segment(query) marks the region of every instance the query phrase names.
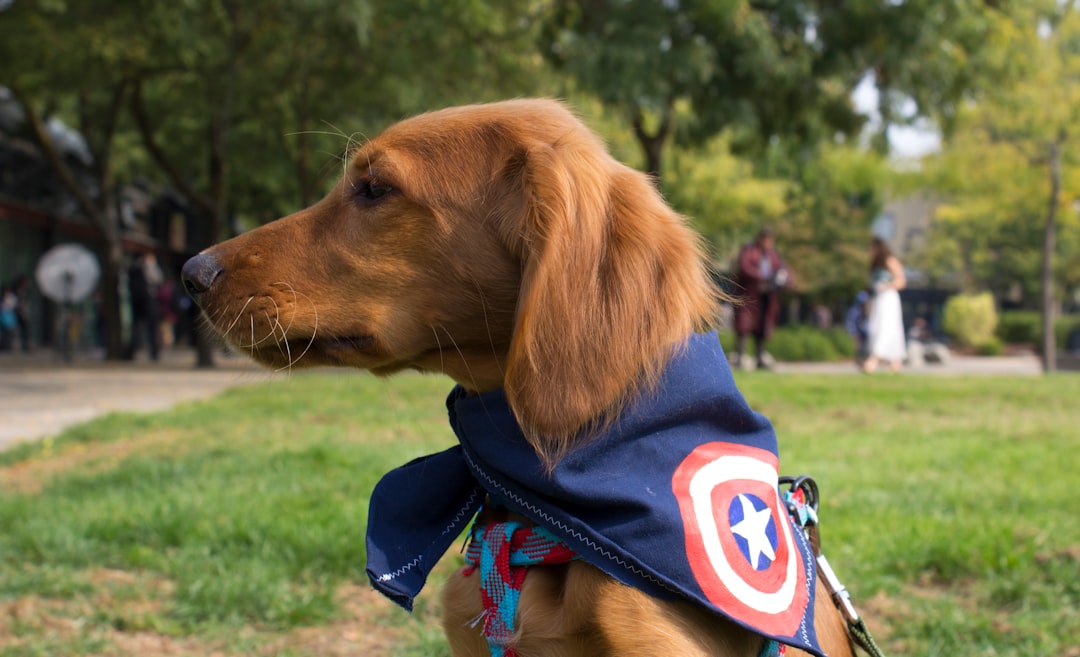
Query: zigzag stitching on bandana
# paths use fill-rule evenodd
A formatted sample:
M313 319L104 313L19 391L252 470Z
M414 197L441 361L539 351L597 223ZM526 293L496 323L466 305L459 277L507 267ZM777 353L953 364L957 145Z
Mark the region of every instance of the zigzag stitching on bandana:
M789 519L793 534L803 558L804 564L806 571L806 584L809 596L807 605L812 607L815 593L811 586L815 576L814 570L815 566L814 552L802 529L798 527ZM809 637L806 620L807 620L807 615L804 610L800 624L800 630L805 645L812 645Z
M461 519L471 517L466 515L468 510L482 492L478 489L474 489L467 500L458 511L454 517L443 530L440 536L444 536L452 531L457 527ZM424 555L417 555L414 559L391 573L381 574L376 579L381 582L387 582L403 575L412 569L419 565Z
M653 583L669 591L677 592L660 580L636 566L629 563L600 546L583 534L551 516L538 507L506 488L496 481L473 461L467 452L463 450L462 453L469 466L492 486L506 497L516 502L521 508L529 510L552 525L562 530L582 543L591 548L597 553L628 571Z

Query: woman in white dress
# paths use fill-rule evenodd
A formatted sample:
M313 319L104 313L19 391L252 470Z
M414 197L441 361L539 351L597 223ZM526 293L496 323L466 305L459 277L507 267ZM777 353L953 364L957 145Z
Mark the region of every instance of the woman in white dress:
M906 356L906 342L899 291L904 288L906 281L901 263L893 254L884 240L875 236L871 243L870 283L874 293L871 303L868 321L868 356L863 365L864 372L874 372L882 361L887 362L891 371L900 371Z

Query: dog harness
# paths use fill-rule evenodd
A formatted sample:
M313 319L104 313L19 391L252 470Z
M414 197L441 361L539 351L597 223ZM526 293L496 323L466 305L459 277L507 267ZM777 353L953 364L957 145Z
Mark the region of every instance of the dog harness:
M408 610L435 563L466 528L486 498L525 518L557 539L580 558L623 583L659 598L687 600L773 640L823 657L812 625L816 557L804 532L791 521L778 491L777 441L770 422L750 408L737 389L716 334L692 335L672 358L655 386L627 404L623 413L549 470L526 440L502 391L472 396L457 386L447 400L450 421L460 444L442 452L418 459L388 473L373 490L368 521L368 575L376 588Z

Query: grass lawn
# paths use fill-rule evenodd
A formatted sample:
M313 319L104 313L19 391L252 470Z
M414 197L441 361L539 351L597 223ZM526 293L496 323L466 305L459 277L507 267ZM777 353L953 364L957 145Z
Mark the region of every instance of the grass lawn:
M117 414L70 429L58 438L0 453L0 657L51 655L371 655L446 655L438 626L438 580L429 585L412 617L370 592L363 571L367 496L382 473L410 459L449 446L454 441L444 416L447 379L409 375L383 382L366 375L314 373L225 392L217 398L150 415ZM824 550L888 656L1080 656L1080 393L1080 377L990 379L901 376L827 376L739 374L739 383L750 402L777 425L784 474L813 473L822 490L821 522ZM454 552L444 559L437 580L461 561Z

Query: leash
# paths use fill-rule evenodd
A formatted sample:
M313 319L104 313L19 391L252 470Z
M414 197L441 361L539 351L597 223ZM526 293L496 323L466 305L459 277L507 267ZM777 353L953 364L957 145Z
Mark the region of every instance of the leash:
M790 515L806 534L812 545L817 556L818 571L824 581L832 599L846 621L848 632L855 644L872 657L885 657L872 637L864 621L856 611L846 588L838 579L820 548L817 511L820 498L816 482L807 474L799 477L781 476L779 482L781 487L786 485L790 488L782 494Z

